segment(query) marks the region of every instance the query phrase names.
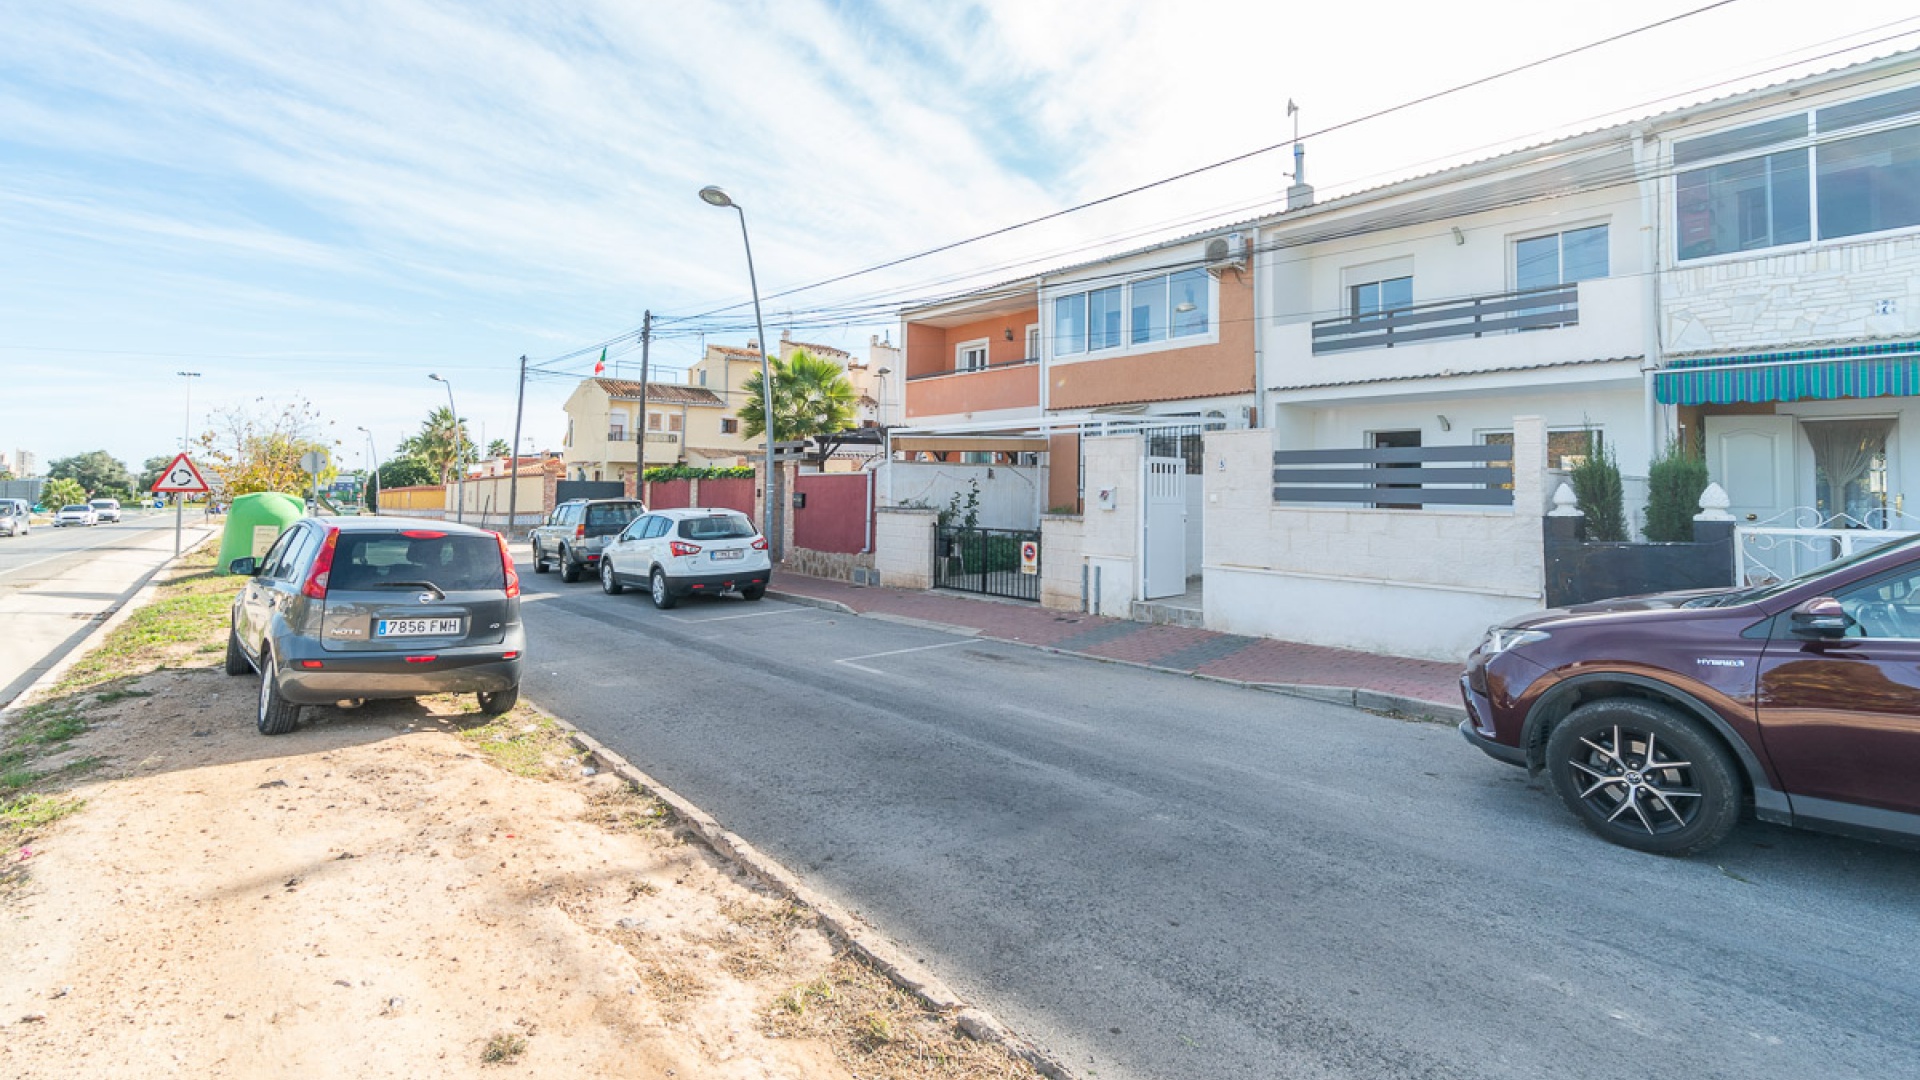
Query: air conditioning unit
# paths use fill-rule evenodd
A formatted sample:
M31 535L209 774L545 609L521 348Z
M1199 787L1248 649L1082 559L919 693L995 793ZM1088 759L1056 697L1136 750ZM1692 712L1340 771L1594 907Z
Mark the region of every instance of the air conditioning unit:
M1205 258L1209 268L1242 267L1245 263L1247 248L1247 241L1244 233L1235 232L1208 241L1205 251Z

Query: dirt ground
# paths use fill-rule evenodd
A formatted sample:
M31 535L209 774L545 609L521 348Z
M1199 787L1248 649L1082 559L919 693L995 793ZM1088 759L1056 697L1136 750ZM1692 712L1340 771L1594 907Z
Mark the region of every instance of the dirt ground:
M538 1077L828 1078L1036 1076L1001 1048L974 1042L838 948L806 912L759 888L679 828L662 805L584 763L549 720L526 706L490 723L466 696L312 710L294 735L266 739L253 730L255 679L226 677L218 666L228 583L194 569L162 594L162 617L135 621L53 695L0 733L0 838L6 842L0 896L0 1077L452 1077L513 1068Z

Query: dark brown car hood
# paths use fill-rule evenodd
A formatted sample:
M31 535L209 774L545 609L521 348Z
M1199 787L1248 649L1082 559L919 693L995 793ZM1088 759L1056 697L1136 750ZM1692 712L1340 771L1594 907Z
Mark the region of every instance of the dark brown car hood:
M1568 625L1588 625L1642 620L1665 621L1669 619L1711 616L1716 608L1686 608L1687 601L1734 591L1725 589L1685 591L1617 598L1565 607L1539 610L1505 621L1503 625L1516 628L1549 628Z

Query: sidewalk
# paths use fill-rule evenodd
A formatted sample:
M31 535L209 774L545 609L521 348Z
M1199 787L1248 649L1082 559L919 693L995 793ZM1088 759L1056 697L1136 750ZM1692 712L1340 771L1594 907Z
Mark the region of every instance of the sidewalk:
M854 586L846 582L777 572L768 595L787 601L834 608L856 614L910 622L1048 650L1239 683L1366 708L1454 721L1464 717L1457 683L1464 664L1409 659L1182 627L1147 624L1075 612L1055 611L1027 603L978 599L955 593Z

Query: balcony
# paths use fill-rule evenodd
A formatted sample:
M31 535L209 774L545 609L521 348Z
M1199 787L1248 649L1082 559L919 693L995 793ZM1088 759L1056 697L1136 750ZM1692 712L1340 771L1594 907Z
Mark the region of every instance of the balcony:
M1354 350L1386 348L1456 338L1475 338L1506 332L1576 326L1579 322L1578 284L1565 284L1412 306L1385 312L1316 321L1312 325L1312 353L1318 356Z
M612 442L627 442L629 437L626 431L618 429L608 431L605 441Z
M937 418L953 418L976 413L1038 408L1040 362L1035 359L1020 359L962 371L946 369L907 376L905 390L905 413L909 421Z

